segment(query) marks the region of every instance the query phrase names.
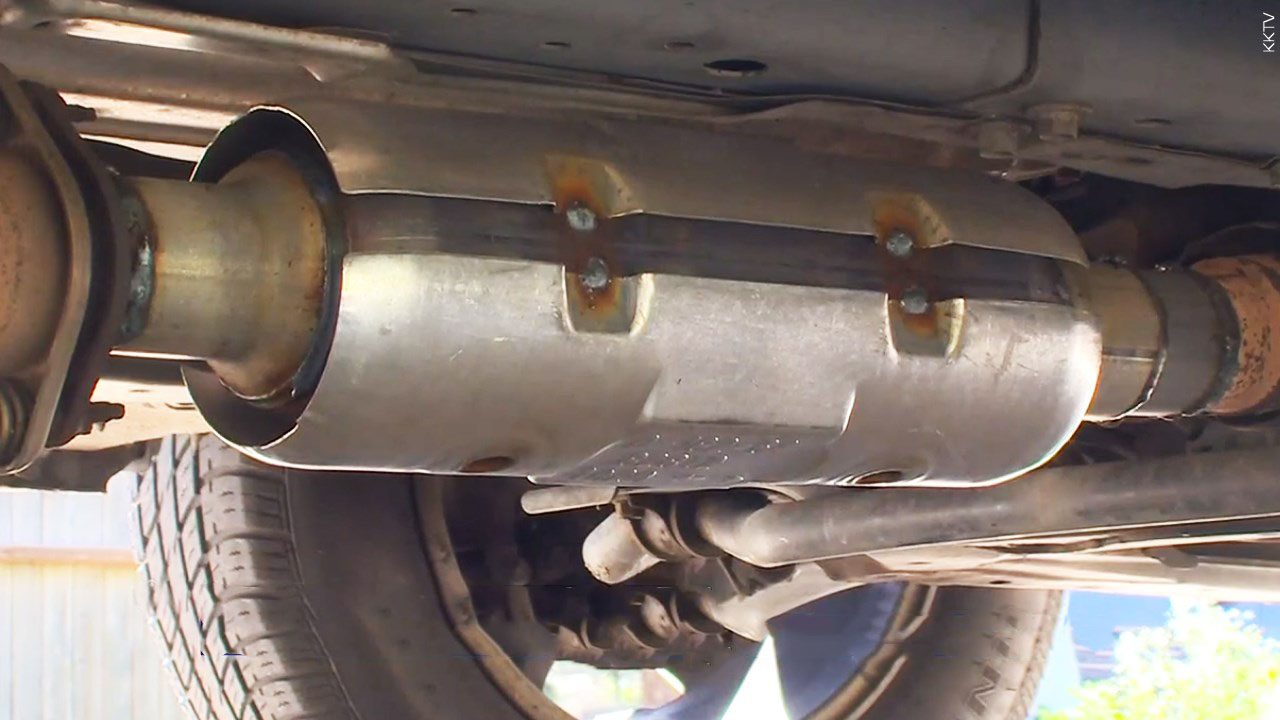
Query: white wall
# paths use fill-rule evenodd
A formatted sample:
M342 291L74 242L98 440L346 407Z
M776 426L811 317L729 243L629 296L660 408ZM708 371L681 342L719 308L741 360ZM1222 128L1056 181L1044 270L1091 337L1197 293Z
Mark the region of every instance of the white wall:
M164 668L158 641L152 637L134 565L127 523L131 515L132 476L114 478L107 494L65 493L0 489L0 720L174 720L185 717Z

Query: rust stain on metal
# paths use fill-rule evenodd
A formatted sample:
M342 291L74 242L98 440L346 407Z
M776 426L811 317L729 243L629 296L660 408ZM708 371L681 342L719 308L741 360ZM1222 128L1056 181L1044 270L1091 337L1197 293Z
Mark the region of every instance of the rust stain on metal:
M513 458L506 456L490 456L473 460L460 467L459 472L465 474L489 474L499 472L509 468L516 462Z
M940 357L950 357L959 347L964 326L965 304L964 299L949 299L932 303L926 313L915 315L903 311L896 301L889 301L889 330L895 348L902 353Z
M0 372L10 375L20 373L42 360L60 319L66 281L67 249L63 241L64 229L56 190L36 166L17 151L0 151L0 242Z
M951 232L937 212L923 197L912 193L877 192L871 194L869 200L871 205L873 225L881 245L890 232L899 229L911 232L918 246L927 249L952 243Z
M1224 414L1233 414L1271 410L1280 407L1280 260L1268 256L1213 257L1195 264L1192 270L1213 280L1226 291L1237 318L1240 342L1237 354L1237 370L1227 390L1211 411Z
M890 306L896 325L922 338L939 338L944 330L936 304L937 289L931 279L934 275L930 270L932 263L930 249L950 242L950 233L930 205L920 196L908 193L873 193L870 198L873 226L884 270L885 291L891 301ZM908 288L921 288L932 301L928 312L916 314L902 312L899 303ZM897 231L912 237L915 249L907 257L897 257L886 249L886 240Z
M566 207L568 203L575 200L592 202L588 206L601 217L612 217L639 210L640 206L633 194L617 170L607 163L594 159L563 155L551 155L546 158L546 168L552 191L553 200L558 208Z
M631 326L635 307L634 293L622 277L621 266L615 247L615 227L611 217L635 209L631 195L615 171L605 163L590 159L565 156L549 156L546 162L548 180L559 221L558 251L566 271L566 301L574 330L594 332L627 332ZM570 227L564 215L572 207L584 207L596 216L596 224L593 230L578 230ZM583 273L593 258L603 262L608 270L608 278L603 286L584 281Z
M84 319L89 311L95 262L85 188L101 179L101 174L91 167L80 166L87 174L83 185L71 163L90 163L82 145L78 145L62 104L51 90L37 86L23 87L9 71L0 66L0 113L5 127L0 128L0 149L8 166L8 177L0 178L0 189L5 191L8 208L0 212L8 227L0 232L0 252L13 276L0 279L11 294L6 301L21 305L3 310L7 320L18 319L0 330L0 373L21 389L30 404L20 409L25 419L20 435L0 440L10 448L0 460L0 471L13 472L32 462L51 440L61 444L75 428L76 412L59 413L60 406L66 399L69 408L89 382L72 371L84 333ZM50 303L57 305L52 318L45 317ZM61 148L55 135L69 143Z
M903 312L900 307L895 307L895 311L900 315L899 320L904 328L921 337L935 337L939 332L938 314L932 305L926 313L914 314Z

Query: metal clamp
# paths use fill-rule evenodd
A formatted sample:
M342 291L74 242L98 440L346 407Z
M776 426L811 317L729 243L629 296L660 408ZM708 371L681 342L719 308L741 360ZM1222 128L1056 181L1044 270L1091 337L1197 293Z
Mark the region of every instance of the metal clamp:
M0 67L0 167L6 192L0 207L0 314L0 378L6 383L4 421L0 427L0 475L18 472L34 461L46 446L59 445L79 433L92 389L123 310L123 297L113 291L127 262L121 243L116 243L119 213L112 201L106 169L97 164L75 134L56 95L36 86L23 86L6 70Z

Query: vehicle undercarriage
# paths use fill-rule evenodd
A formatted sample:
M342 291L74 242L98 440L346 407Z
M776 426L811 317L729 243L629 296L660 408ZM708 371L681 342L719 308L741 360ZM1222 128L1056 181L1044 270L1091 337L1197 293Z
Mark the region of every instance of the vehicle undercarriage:
M1083 588L1280 600L1280 198L1274 108L1280 107L1280 71L1269 56L1213 44L1256 15L1251 8L1170 9L1138 33L1151 2L1116 8L1110 30L1088 24L1104 3L928 8L991 34L989 66L976 68L955 44L868 14L880 59L842 75L805 64L845 51L814 27L835 10L821 2L778 21L808 28L805 42L745 44L764 19L712 2L647 26L611 3L596 21L621 37L613 49L557 2L527 13L499 2L476 8L425 3L401 33L358 25L397 22L395 4L322 2L295 21L289 3L166 3L172 8L87 0L9 0L0 10L0 416L3 485L96 490L117 470L151 464L166 435L211 432L242 455L289 472L289 483L342 476L373 493L383 478L413 476L414 517L455 632L471 650L495 641L529 679L560 658L607 667L693 667L767 637L772 619L849 589L904 582L921 605L932 587ZM1194 29L1206 39L1193 71L1156 52ZM1076 28L1095 28L1085 65L1067 73ZM1242 107L1240 72L1254 67L1253 109ZM935 58L897 55L933 42Z

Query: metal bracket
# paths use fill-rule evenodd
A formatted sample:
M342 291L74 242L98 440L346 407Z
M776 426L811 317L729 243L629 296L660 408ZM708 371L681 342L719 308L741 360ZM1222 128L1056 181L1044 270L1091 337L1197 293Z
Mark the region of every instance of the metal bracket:
M93 387L123 313L123 295L114 291L129 265L125 244L119 242L121 224L107 172L78 138L57 95L40 87L24 85L0 66L0 157L11 171L9 196L31 198L31 206L14 201L0 206L0 219L5 220L0 242L6 267L0 268L11 291L0 295L5 322L0 323L0 341L8 346L0 358L0 378L7 388L0 396L8 422L0 423L0 476L19 472L32 463L46 447L62 444L81 431Z

